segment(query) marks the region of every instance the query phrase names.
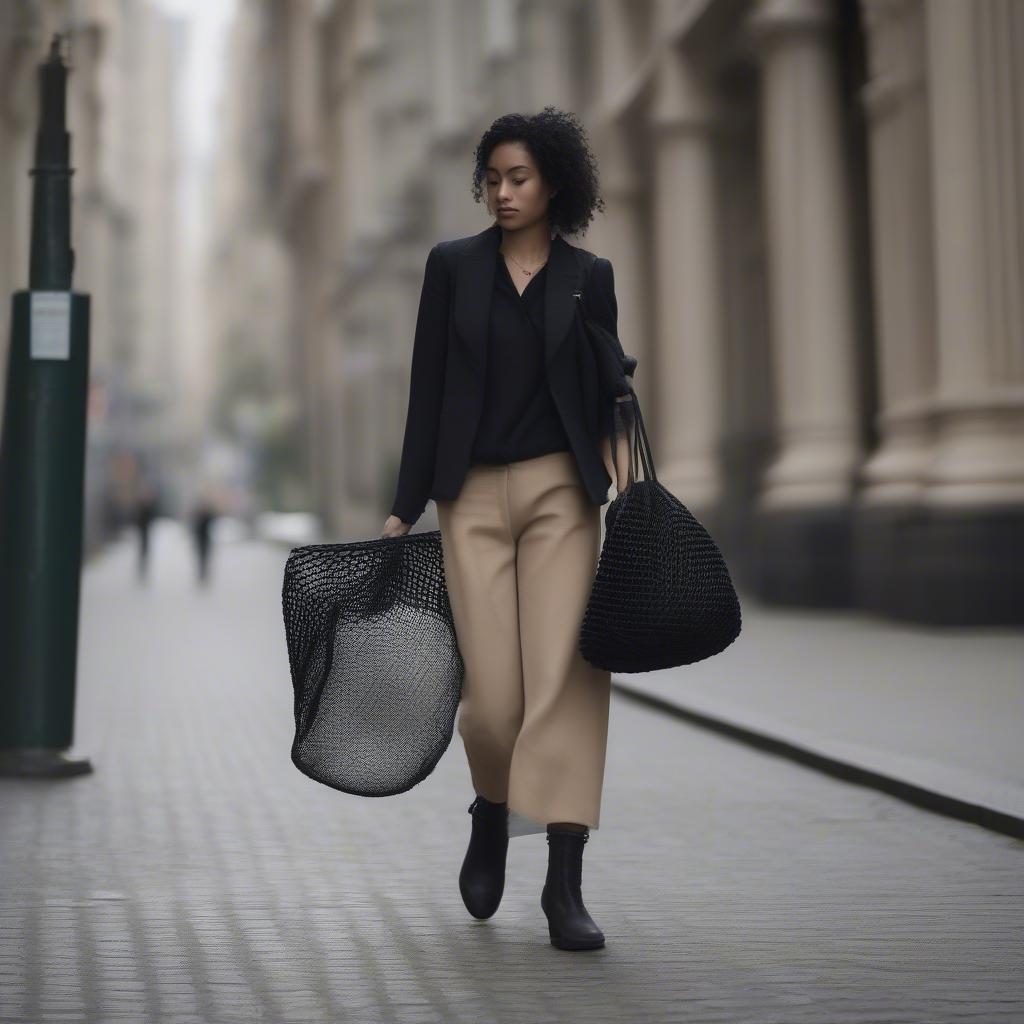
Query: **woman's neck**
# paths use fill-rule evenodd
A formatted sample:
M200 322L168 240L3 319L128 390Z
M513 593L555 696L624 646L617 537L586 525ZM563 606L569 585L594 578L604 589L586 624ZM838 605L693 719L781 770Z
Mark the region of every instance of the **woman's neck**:
M519 230L502 229L502 241L500 247L501 253L510 255L528 266L544 262L548 257L551 241L549 228L547 222L543 221Z

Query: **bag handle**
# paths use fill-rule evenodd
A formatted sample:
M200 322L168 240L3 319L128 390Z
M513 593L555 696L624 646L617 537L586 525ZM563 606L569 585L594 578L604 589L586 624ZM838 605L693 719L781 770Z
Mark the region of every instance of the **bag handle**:
M628 489L637 478L637 466L642 464L645 480L657 482L655 466L639 402L634 389L630 384L630 401L633 409L634 419L633 441L629 448L629 478L626 489ZM617 411L613 409L612 430L613 461L616 452L618 432L616 428Z

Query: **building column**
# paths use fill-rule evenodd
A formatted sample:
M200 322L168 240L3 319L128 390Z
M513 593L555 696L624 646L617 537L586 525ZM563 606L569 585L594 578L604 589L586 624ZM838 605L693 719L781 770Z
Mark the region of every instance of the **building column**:
M630 12L621 0L599 0L593 5L594 49L592 58L594 103L588 117L590 139L599 165L600 187L605 205L576 243L612 261L618 310L618 334L625 351L638 359L634 387L641 403L653 450L657 451L656 369L654 365L654 345L650 343L651 274L648 217L649 162L644 147L646 140L635 125L647 112L622 107L621 91L641 59L632 45L628 25Z
M931 164L924 52L924 3L920 0L860 0L867 43L868 78L860 97L867 121L871 202L871 258L877 352L877 446L861 468L856 508L856 549L858 605L898 618L907 604L913 566L905 564L904 531L916 515L933 446L930 400L936 377L934 246L932 234Z
M923 0L861 0L868 37L869 79L860 96L869 125L873 289L876 301L876 334L878 341L879 446L861 468L859 502L862 508L905 505L920 499L924 471L930 457L931 442L927 402L934 383L936 368L928 115L923 62Z
M604 213L595 215L598 222L578 244L612 261L618 313L618 333L625 352L637 358L635 388L645 415L645 423L654 445L649 397L654 401L656 377L653 350L654 346L650 344L649 287L649 248L644 205L646 201L644 183L634 166L634 154L625 127L614 121L604 125L595 133L597 158L600 166L601 191L605 201Z
M721 306L719 232L716 220L716 186L712 133L716 104L706 84L675 47L667 47L660 62L651 116L654 156L651 194L653 208L656 374L657 407L660 411L657 445L653 444L659 481L702 517L713 511L721 496L722 477L718 449L722 424L724 336L720 313Z
M938 350L938 375L933 405L938 433L936 451L925 480L924 502L935 507L1024 506L1024 248L1024 182L1020 146L1024 131L1024 102L1014 86L1024 59L1024 9L1005 0L985 0L964 6L952 0L935 0L926 7L934 173L935 271L937 280L936 335Z
M429 153L424 156L435 163L434 181L441 182L466 180L467 152L472 152L477 126L475 119L477 108L483 109L482 99L470 87L472 76L466 62L478 60L478 51L460 51L461 30L460 9L455 0L438 0L436 4L425 5L430 53L431 84L429 121L432 127ZM431 226L431 237L438 238L454 229L468 235L484 229L490 220L483 201L478 205L467 202L464 190L438 187L433 196L434 222Z
M322 213L322 202L325 167L323 151L323 117L318 37L320 27L312 0L297 0L284 10L284 118L282 143L284 147L284 183L281 212L293 264L292 322L296 343L302 399L301 424L308 488L313 511L326 523L331 520L329 479L330 453L325 407L331 396L324 394L323 341L320 328L323 321L325 276L322 247L325 235Z
M851 237L833 6L829 0L759 0L748 23L761 60L764 199L769 266L770 326L776 399L778 456L766 471L758 504L763 597L774 602L845 606L851 599L850 505L855 473L861 458L858 424Z
M522 61L512 65L525 65L526 78L511 80L513 89L521 81L529 109L537 111L549 103L564 109L575 109L577 90L573 64L567 57L571 52L582 15L579 0L523 0L520 9L523 37L519 41L510 32L505 53L514 57L517 42L521 47ZM503 1L495 4L492 0L491 5L507 11L515 9Z
M1020 96L1020 70L1024 62L1024 8L1007 0L982 0L967 5L952 0L931 0L924 8L929 98L934 239L936 378L929 409L934 421L934 452L924 475L921 514L908 534L907 556L915 586L907 614L933 623L1019 624L1024 621L1024 418L1024 249L1024 195L1020 142L1024 135L1024 108Z

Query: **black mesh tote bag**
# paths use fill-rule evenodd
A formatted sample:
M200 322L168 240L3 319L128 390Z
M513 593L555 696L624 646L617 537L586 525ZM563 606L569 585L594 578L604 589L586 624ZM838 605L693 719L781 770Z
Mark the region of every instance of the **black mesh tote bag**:
M615 403L612 421L612 452L617 451L618 427L624 423L626 436L633 434L629 449L629 477L626 487L611 501L605 514L605 533L596 574L582 622L578 648L585 659L596 667L620 673L642 672L694 663L719 653L737 638L741 628L740 605L725 560L709 533L681 502L658 481L639 403L628 377L637 362L624 354L620 342L600 325L583 316L581 302L576 310L599 367L603 400ZM638 462L643 464L644 480L637 479ZM627 394L629 401L616 401Z
M459 651L445 582L440 530L348 543L306 545L292 549L286 562L282 592L283 613L294 700L295 733L290 755L295 766L310 778L344 792L364 796L390 796L409 790L432 772L450 743L465 670Z

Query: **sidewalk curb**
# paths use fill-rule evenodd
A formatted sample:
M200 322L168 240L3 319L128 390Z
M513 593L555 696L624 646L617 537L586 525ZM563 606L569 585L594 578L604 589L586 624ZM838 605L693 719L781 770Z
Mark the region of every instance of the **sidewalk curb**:
M765 731L671 701L623 683L613 676L612 689L629 699L760 749L785 757L834 777L880 790L921 808L984 827L989 830L1018 839L1024 839L1024 817L998 810L976 803L884 773L862 764L819 751Z

